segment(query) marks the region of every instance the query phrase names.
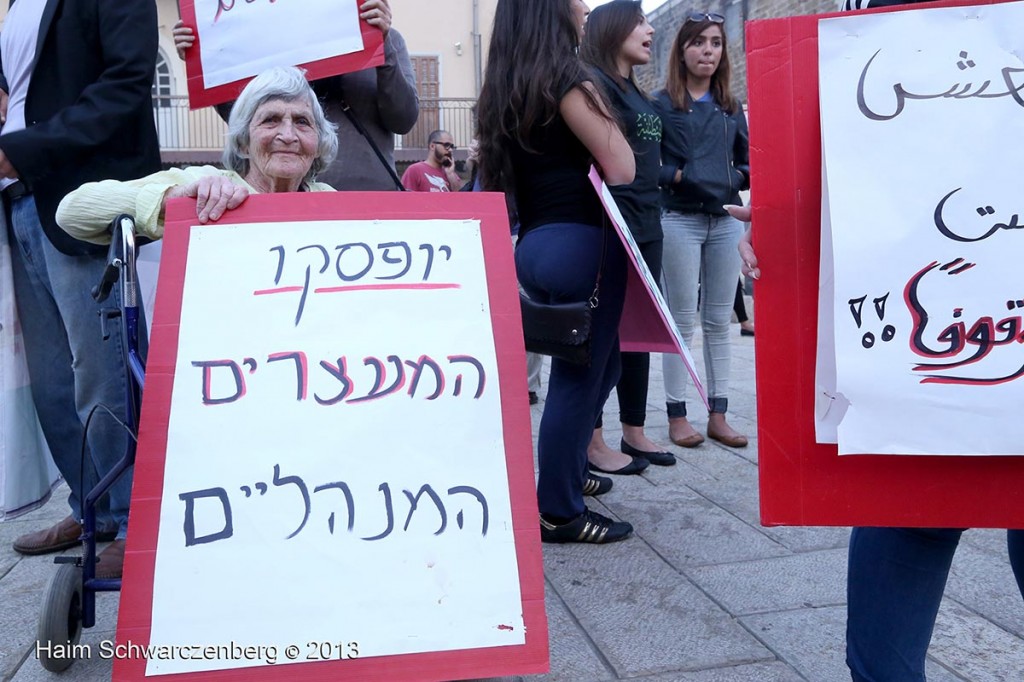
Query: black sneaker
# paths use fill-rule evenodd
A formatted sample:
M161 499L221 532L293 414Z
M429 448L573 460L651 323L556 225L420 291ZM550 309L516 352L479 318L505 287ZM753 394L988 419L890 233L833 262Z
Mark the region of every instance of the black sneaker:
M553 543L587 543L600 544L618 541L626 538L632 533L633 527L627 522L613 520L589 509L585 510L581 515L563 525L557 525L547 522L541 515L540 520L542 542Z
M601 495L610 491L613 485L613 481L609 478L588 473L583 486L583 494L587 496L596 496Z

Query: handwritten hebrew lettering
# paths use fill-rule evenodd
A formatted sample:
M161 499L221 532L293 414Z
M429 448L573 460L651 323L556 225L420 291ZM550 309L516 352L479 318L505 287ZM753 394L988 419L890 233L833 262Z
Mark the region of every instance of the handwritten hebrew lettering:
M369 491L353 491L348 482L337 480L315 485L310 495L309 486L300 475L281 475L281 464L274 464L271 479L273 487L269 492L265 481L254 484L261 494L255 497L249 485L237 486L247 504L266 505L256 508L256 519L261 508L268 514L279 514L283 508L294 515L296 526L281 540L289 540L303 533L322 533L324 528L329 536L338 536L342 528L336 525L336 515L342 508L346 518L345 532L355 537L357 533L357 519L365 519L365 526L378 532L357 536L360 541L376 542L387 538L396 532L395 501L389 482L381 482L376 489L377 496ZM455 513L457 532L468 532L466 521L467 510L480 509L469 518L479 514L479 536L487 537L489 525L489 508L486 496L475 486L459 485L448 488L443 498L430 483L424 483L414 492L408 488L401 489L406 503L405 520L399 532L440 536L450 531L448 520L451 510ZM178 498L184 503L182 526L185 546L190 547L235 538L231 503L226 488L213 487L178 494ZM197 535L197 516L203 528L219 528L213 532ZM339 508L337 494L330 491L339 491L345 507ZM196 504L200 500L211 500L204 504ZM357 505L361 511L357 516Z
M419 396L430 402L442 397L448 384L444 368L428 355L420 355L417 360L405 360L394 354L387 355L385 360L372 356L362 358L363 367L373 371L351 374L346 356L338 356L335 363L324 359L318 362L319 370L311 377L306 353L301 351L285 351L268 354L264 370L257 375L258 365L253 358L245 358L241 364L229 359L192 361L192 366L200 369L200 394L203 405L221 405L234 403L244 398L248 389L241 366L248 367L248 374L255 376L250 382L255 387L268 372L279 372L271 376L275 386L282 385L280 370L272 367L277 364L294 366L295 385L294 401L307 402L310 385L315 384L314 400L320 407L341 404L359 404L396 395L405 387L410 373L412 377L406 394L412 398ZM463 376L475 383L471 398L476 401L483 396L487 387L486 372L480 360L468 354L447 355L447 372L454 375L450 397L463 397ZM429 388L418 390L424 372L428 368L432 383ZM219 391L213 388L215 371L221 383Z
M217 487L183 493L178 496L185 504L183 526L183 532L186 547L208 543L231 538L233 534L232 517L231 507L225 489ZM213 498L220 502L219 517L219 522L223 523L221 530L200 536L196 535L195 525L196 499Z
M254 290L253 295L299 294L294 322L297 327L303 317L314 276L324 285L312 288L312 294L323 294L375 290L420 290L459 289L459 284L452 282L436 282L430 281L436 253L443 254L445 263L452 259L452 249L449 245L419 244L415 254L421 254L422 277L418 279L408 277L417 263L412 247L405 241L380 242L374 246L366 242L359 241L339 244L332 248L336 253L332 269L328 247L316 243L296 248L294 260L298 263L302 285L281 285L287 264L291 264L285 247L279 244L270 248L269 252L275 256L273 286ZM329 271L344 285L334 285L323 279ZM308 256L299 256L305 251L310 251L314 257L311 262ZM355 284L367 279L374 280L363 284Z

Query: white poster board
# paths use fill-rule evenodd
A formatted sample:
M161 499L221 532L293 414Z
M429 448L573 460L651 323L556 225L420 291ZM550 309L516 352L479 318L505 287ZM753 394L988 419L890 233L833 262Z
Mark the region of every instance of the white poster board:
M1019 163L1024 135L1024 62L1019 30L1024 26L1024 2L974 7L938 8L821 20L819 27L821 121L828 182L823 189L833 244L836 392L850 404L838 426L839 454L1020 454L1024 441L1024 422L1015 414L1024 394L1019 378L1024 374L1024 299L1016 260L1024 241Z
M204 83L206 89L253 77L269 67L300 64L356 52L364 48L360 30L358 4L353 0L305 0L301 2L264 0L193 0Z
M503 438L503 414L480 223L473 220L345 220L191 227L182 297L155 560L150 647L171 647L187 644L250 647L252 658L230 656L152 659L145 664L147 676L266 665L310 662L310 652L327 660L523 645L525 633Z

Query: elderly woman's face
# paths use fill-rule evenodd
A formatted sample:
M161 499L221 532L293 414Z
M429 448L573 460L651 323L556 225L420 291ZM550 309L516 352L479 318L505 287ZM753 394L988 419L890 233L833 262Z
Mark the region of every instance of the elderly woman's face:
M301 181L309 171L317 154L319 137L315 127L313 111L306 97L290 101L275 99L269 100L257 108L249 124L250 148L250 177L263 186L258 188L264 191L295 191Z

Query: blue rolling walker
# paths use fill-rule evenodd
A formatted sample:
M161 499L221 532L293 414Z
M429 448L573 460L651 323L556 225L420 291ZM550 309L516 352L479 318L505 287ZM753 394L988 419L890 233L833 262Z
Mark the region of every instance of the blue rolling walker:
M110 225L112 237L106 265L100 282L92 290L93 298L100 303L108 298L115 284L120 283L120 298L118 307L101 311L101 323L104 339L109 339L108 324L119 324L124 340L123 357L127 373L124 424L130 435L124 455L84 498L83 513L83 556L59 556L55 558L58 568L47 586L37 632L38 642L67 646L39 647L40 662L44 669L53 672L65 671L75 660L74 655L83 630L94 626L96 593L120 591L122 579L102 579L96 577L96 504L120 476L134 464L136 452L136 439L145 368L139 347L140 302L136 266L136 250L134 220L130 215L118 215Z

